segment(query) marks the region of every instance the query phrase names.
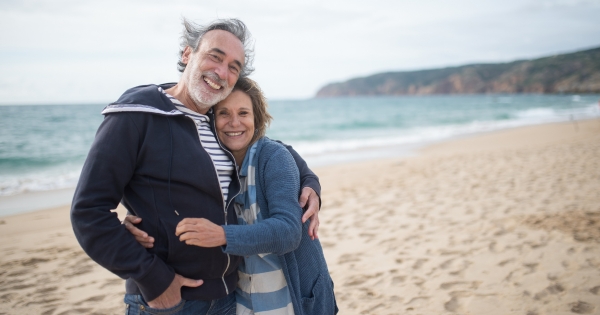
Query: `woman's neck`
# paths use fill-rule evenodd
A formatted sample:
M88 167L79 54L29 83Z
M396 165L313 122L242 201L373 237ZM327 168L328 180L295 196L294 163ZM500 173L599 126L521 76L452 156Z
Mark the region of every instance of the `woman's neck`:
M245 149L233 152L232 153L234 157L236 164L237 165L241 167L247 151L247 148Z

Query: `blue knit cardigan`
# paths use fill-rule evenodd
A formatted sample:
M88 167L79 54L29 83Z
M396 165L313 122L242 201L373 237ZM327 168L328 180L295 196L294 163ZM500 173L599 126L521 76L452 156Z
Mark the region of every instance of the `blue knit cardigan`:
M323 315L336 314L338 310L334 295L333 286L319 240L311 240L308 234L309 221L301 224L302 210L298 203L299 189L299 175L293 157L281 144L264 137L258 141L257 148L256 192L258 204L265 220L253 225L224 225L227 243L223 248L226 253L243 256L254 255L262 253L274 253L279 255L292 299L295 315Z

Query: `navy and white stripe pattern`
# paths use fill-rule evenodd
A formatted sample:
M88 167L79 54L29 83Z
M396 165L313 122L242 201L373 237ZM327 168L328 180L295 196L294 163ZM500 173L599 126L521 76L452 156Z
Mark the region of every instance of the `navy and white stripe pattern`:
M270 253L246 256L238 268L239 279L236 291L236 311L238 315L256 314L261 315L293 315L294 311L286 279L278 256ZM248 151L245 157L240 170L241 193L235 197L235 207L239 225L251 225L263 220L256 198L255 173L257 161L255 155L258 143L254 143Z
M195 122L199 136L201 144L210 156L216 169L225 204L227 202L229 185L232 179L231 178L235 166L227 154L223 150L218 143L209 125L210 118L208 116L200 114L189 109L174 97L164 91L161 87L157 88L168 97L178 110L182 112Z

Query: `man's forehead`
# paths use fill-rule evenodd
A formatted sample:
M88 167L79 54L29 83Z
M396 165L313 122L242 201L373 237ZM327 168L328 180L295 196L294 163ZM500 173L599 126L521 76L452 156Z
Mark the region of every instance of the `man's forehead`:
M232 57L237 60L242 64L244 63L245 56L243 44L234 34L224 30L212 30L205 33L199 45L199 49L205 51L211 51Z

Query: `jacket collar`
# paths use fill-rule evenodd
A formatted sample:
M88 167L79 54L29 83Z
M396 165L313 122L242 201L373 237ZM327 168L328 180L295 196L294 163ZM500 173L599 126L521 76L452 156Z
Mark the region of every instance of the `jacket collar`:
M159 87L163 89L169 89L177 83L166 83L159 85L144 85L135 87L128 90L116 101L106 106L102 112L103 115L121 112L140 112L163 115L172 116L184 115L184 113L175 108L171 101L161 92L159 91Z

